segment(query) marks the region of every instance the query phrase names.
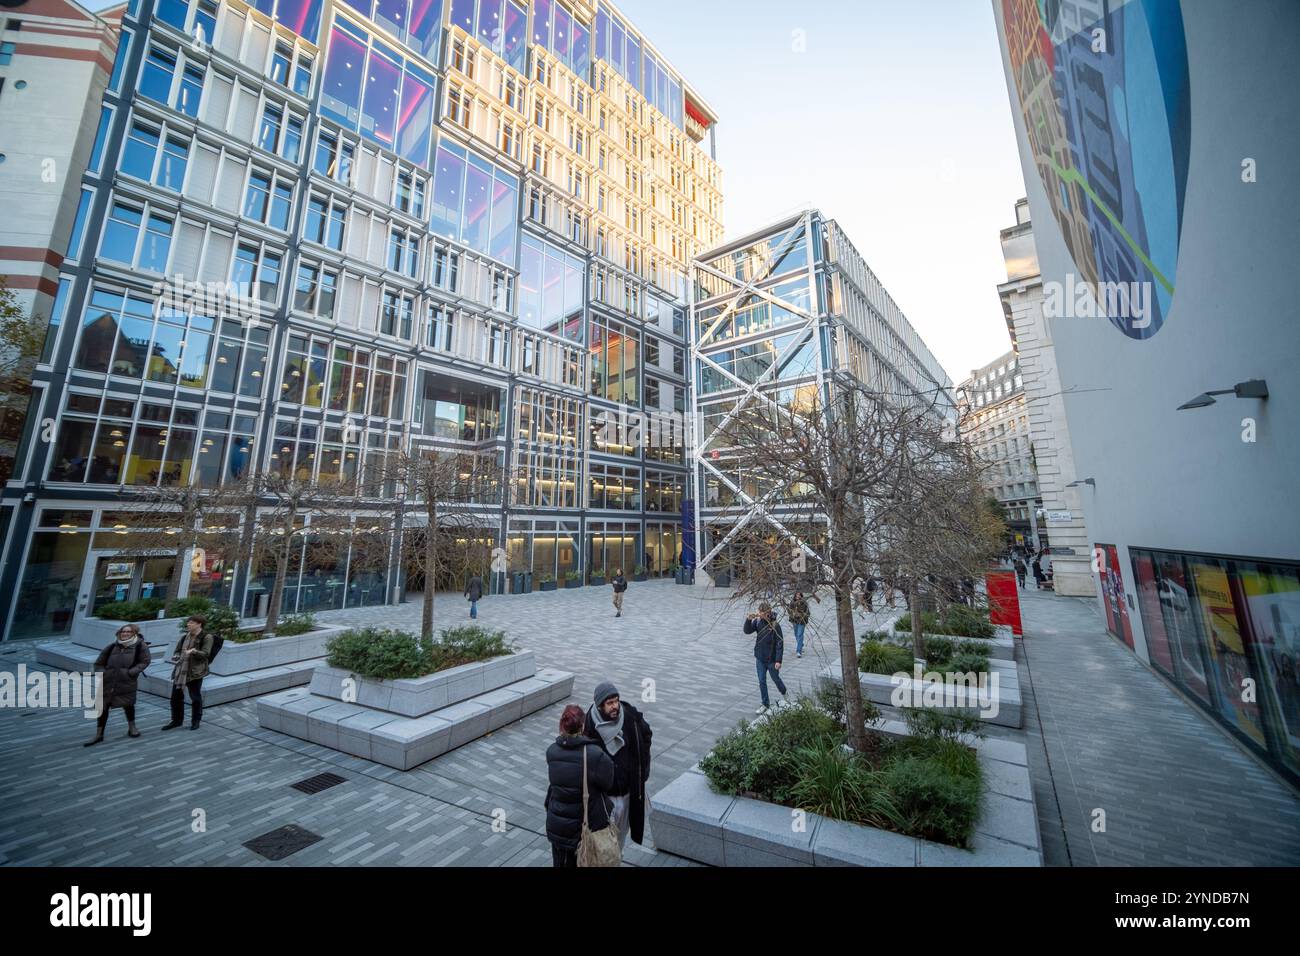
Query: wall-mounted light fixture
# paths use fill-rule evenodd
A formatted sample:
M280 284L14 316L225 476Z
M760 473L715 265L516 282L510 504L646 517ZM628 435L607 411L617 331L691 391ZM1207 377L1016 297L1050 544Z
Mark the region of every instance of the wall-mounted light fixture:
M1094 477L1086 477L1088 478L1081 479L1068 483L1065 487L1073 487L1085 484L1092 486L1095 490L1096 484Z
M1228 389L1212 390L1201 394L1179 406L1177 410L1181 410L1205 407L1215 404L1216 400L1214 396L1232 394L1239 398L1251 398L1265 400L1270 397L1265 380L1248 380Z

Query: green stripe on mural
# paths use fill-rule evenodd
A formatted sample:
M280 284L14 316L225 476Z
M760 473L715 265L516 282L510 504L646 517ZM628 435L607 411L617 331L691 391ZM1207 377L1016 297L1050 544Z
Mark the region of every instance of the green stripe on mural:
M1046 159L1060 178L1067 183L1077 183L1083 190L1091 201L1101 210L1121 234L1128 245L1161 284L1171 295L1174 291L1174 286L1151 261L1145 252L1127 232L1120 221L1098 197L1079 171L1073 169L1067 170L1062 168L1050 155Z

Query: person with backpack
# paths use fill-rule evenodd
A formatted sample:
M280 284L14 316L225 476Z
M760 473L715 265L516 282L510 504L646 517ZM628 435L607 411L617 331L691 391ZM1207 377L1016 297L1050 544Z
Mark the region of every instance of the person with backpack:
M477 604L483 595L483 583L481 577L474 575L468 581L465 592L465 596L469 602L469 615L470 619L477 619Z
M796 654L798 658L802 657L805 629L810 619L810 608L802 592L796 592L787 607L788 616L791 623L796 641Z
M623 605L624 595L628 586L628 582L621 569L616 569L615 574L611 581L613 589L613 604L616 610L616 618L621 617L621 613Z
M138 678L152 660L148 643L141 637L138 625L128 622L119 628L114 642L103 649L95 661L94 668L103 672L103 682L100 691L100 708L95 737L83 745L92 746L102 741L110 709L117 706L124 710L128 724L128 736L134 738L141 737L135 722L135 708Z
M1027 572L1028 570L1023 560L1018 555L1013 564L1019 587L1024 590Z
M186 619L184 633L178 642L170 661L174 666L172 677L171 710L171 721L163 727L164 731L182 726L184 715L184 692L188 691L191 703L191 730L197 730L200 725L203 706L201 690L203 678L208 674L209 664L215 653L215 638L205 630L206 619L203 615L195 614Z
M1036 589L1042 589L1045 575L1041 565L1041 555L1034 557L1032 564L1032 572L1036 582Z
M576 867L585 811L588 830L599 833L611 824L614 802L610 794L615 782L615 763L596 740L583 734L585 715L581 706L570 704L563 710L559 725L560 734L546 751L549 784L544 803L546 811L546 835L552 846L554 867ZM586 808L583 804L584 783L587 793Z
M779 674L783 656L783 635L779 624L774 618L770 605L766 602L761 602L757 613L746 616L743 629L745 634L755 634L754 654L760 691L761 703L756 713L760 715L770 712L767 679L769 673L782 696L777 707L789 706L788 691Z

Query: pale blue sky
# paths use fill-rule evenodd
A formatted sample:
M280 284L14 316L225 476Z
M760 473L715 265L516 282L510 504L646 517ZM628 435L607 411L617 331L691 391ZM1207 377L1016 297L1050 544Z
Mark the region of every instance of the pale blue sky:
M997 231L1014 223L1014 202L1025 194L990 0L747 0L619 0L618 6L718 112L718 158L724 173L724 222L728 237L738 236L809 203L837 220L955 382L1011 348L995 287L1006 278ZM796 30L803 31L805 52L795 50Z

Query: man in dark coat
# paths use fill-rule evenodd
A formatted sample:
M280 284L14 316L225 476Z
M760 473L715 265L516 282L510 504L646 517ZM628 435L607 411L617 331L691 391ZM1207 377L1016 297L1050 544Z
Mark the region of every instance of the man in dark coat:
M616 569L615 574L611 581L613 589L613 603L616 610L616 617L621 617L621 612L623 604L624 596L628 586L627 580L623 573L622 569Z
M600 743L602 749L613 759L615 770L614 782L609 792L614 801L612 819L619 826L620 844L624 848L629 831L636 844L642 844L647 798L645 784L650 772L652 730L640 712L630 704L621 701L616 687L607 681L598 684L584 724L584 734Z
M469 600L470 606L469 615L471 619L476 619L477 615L477 602L482 599L483 591L483 582L479 576L475 575L470 578L465 591L465 597Z
M789 706L787 691L779 673L783 657L783 634L779 624L774 618L771 607L766 601L759 605L758 613L747 616L744 623L744 634L756 634L754 650L761 700L757 713L761 715L769 711L767 677L769 673L782 696L778 706Z
M1027 568L1023 560L1019 556L1014 560L1013 565L1020 589L1025 588L1025 581Z
M609 826L612 801L608 794L614 784L615 764L597 741L583 734L584 712L580 706L569 704L560 719L560 734L546 751L549 785L544 804L546 811L546 834L552 845L554 867L573 867L577 865L576 853L581 837L584 752L587 771L588 806L587 811L588 826L594 832Z
M135 721L135 709L138 676L149 666L151 655L147 641L142 638L137 625L129 623L118 629L115 642L102 650L93 667L103 671L100 702L101 708L97 721L96 736L84 746L90 746L102 742L110 708L121 707L125 712L128 723L128 737L140 737Z

